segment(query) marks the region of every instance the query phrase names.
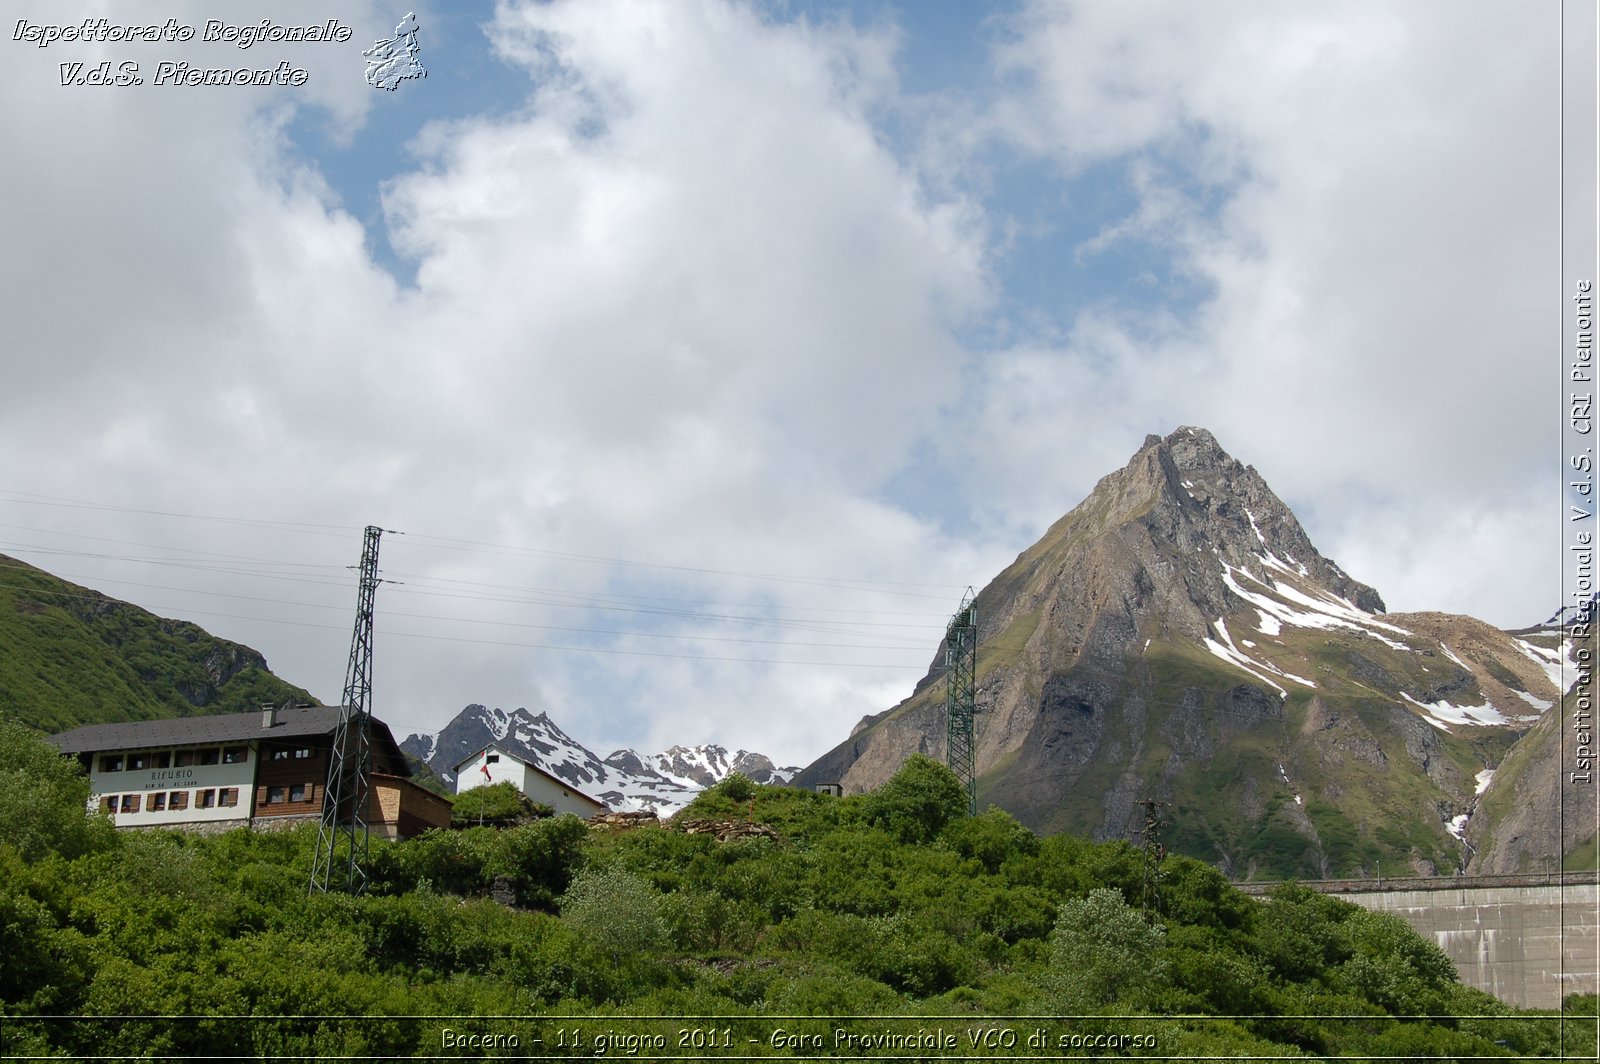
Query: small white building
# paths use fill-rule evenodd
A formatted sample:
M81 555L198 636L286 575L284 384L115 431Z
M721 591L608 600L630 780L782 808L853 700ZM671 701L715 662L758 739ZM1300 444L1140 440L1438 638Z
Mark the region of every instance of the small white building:
M532 801L550 806L557 814L570 813L586 819L610 810L605 803L583 793L559 778L497 746L491 745L458 763L454 768L457 794L477 787L502 782L510 782Z

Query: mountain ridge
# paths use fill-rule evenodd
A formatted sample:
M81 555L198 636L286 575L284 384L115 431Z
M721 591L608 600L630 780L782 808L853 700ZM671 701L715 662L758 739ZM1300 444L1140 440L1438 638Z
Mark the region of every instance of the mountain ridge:
M696 747L674 746L659 754L645 755L624 747L602 759L570 736L543 709L536 714L524 707L511 711L470 703L435 734L414 733L401 742L401 749L426 764L448 784L455 785L454 767L467 757L493 743L620 812L653 811L666 817L689 803L701 791L737 770L759 783L785 783L798 768L778 769L766 755L741 750L730 754L723 746L712 744Z
M0 715L51 733L87 724L251 711L266 703L321 704L307 691L273 675L260 651L213 635L191 622L160 617L132 604L70 582L20 560L0 554Z

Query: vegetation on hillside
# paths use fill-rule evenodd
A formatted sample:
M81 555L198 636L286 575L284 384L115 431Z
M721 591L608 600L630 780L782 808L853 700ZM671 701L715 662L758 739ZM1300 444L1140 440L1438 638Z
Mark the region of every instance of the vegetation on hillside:
M269 673L262 655L247 647L212 636L193 623L160 618L141 609L65 581L0 554L0 687L0 717L56 733L86 724L250 711L263 704L314 703L313 696Z
M0 994L7 1055L441 1055L818 1056L1335 1056L1391 1059L1555 1055L1562 1049L1560 1020L1515 1010L1460 984L1446 956L1399 921L1290 884L1264 902L1244 897L1207 864L1176 856L1163 862L1158 904L1143 911L1144 854L1124 843L1096 844L1065 835L1040 839L1001 811L966 816L964 792L943 766L917 756L877 793L841 799L740 781L706 791L687 812L694 819L754 819L778 835L725 842L660 826L604 834L567 815L500 829L474 826L373 847L368 895L306 897L315 830L199 836L172 832L116 832L84 809L87 783L27 729L0 724ZM1565 1025L1566 1054L1594 1056L1593 1022ZM1594 1014L1593 997L1569 1001L1569 1012Z
M554 815L554 810L550 806L533 802L514 784L507 780L472 788L457 794L450 794L452 801L452 824L458 827L491 825L503 827Z

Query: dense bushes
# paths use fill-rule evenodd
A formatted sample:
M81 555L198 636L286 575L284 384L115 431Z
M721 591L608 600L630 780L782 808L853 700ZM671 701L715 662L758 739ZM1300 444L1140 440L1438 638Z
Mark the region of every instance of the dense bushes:
M70 858L109 846L112 828L106 816L84 816L90 786L74 760L63 757L31 730L15 723L0 721L0 838L26 860L34 860L51 853Z
M511 782L501 781L492 784L471 788L454 797L452 804L451 819L453 825L459 827L474 825L504 826L521 821L530 821L539 817L555 815L550 806L534 803Z
M438 1053L441 1023L413 1016L526 1016L501 1029L554 1040L567 1018L596 1013L709 1016L767 1047L760 1015L815 1016L921 1016L1085 1013L1123 1018L1073 1021L1073 1032L1155 1032L1160 1056L1325 1055L1372 1057L1552 1055L1558 1029L1461 986L1444 954L1399 921L1290 884L1262 902L1242 896L1212 867L1180 857L1165 860L1154 907L1142 912L1144 855L1127 844L1036 837L1000 811L966 816L965 795L942 765L917 758L877 794L842 800L741 782L707 791L688 816L759 820L781 836L724 842L659 826L602 835L570 815L499 829L475 826L372 847L371 890L365 897L306 896L315 830L202 837L160 832L117 833L84 812L82 779L29 735L0 730L0 774L31 774L36 815L0 807L0 1002L8 1054L275 1054L294 1056ZM48 1014L133 1016L116 1022L47 1020ZM317 1018L318 1014L391 1016L385 1023ZM795 1030L832 1031L828 1024L790 1021ZM1593 996L1572 1003L1593 1013Z
M373 855L371 879L374 892L397 893L422 890L467 895L488 893L497 881L513 890L520 906L551 909L582 858L582 848L589 831L583 821L569 814L501 830L484 827L429 832L402 845L381 848Z

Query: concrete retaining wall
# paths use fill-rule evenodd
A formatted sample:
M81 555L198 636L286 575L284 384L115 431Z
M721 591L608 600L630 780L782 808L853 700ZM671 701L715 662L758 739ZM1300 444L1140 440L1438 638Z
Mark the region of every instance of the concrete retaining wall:
M1520 1007L1556 1008L1567 994L1600 992L1600 874L1569 873L1390 880L1305 881L1302 885L1343 898L1368 909L1396 914L1439 945L1456 964L1463 982ZM1267 895L1275 883L1237 884L1246 894Z
M1358 892L1340 893L1343 898L1370 910L1387 912L1401 917L1444 949L1456 964L1464 982L1520 1007L1555 1008L1570 993L1594 993L1600 990L1600 887L1593 884Z

